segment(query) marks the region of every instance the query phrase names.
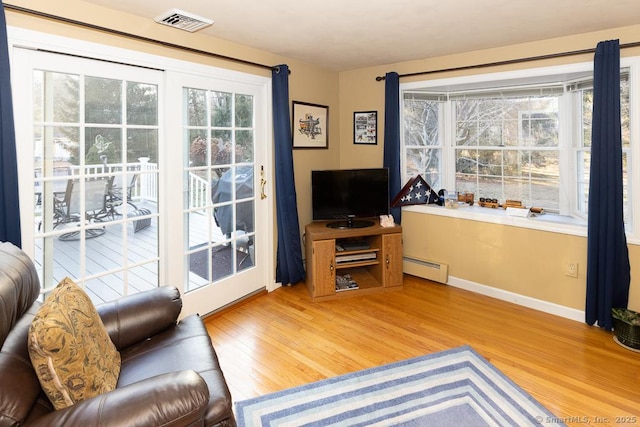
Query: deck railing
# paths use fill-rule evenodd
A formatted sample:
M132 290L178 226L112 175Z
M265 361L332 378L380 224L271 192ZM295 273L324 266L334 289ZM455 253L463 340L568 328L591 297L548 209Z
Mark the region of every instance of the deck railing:
M209 182L201 177L190 172L189 175L189 208L192 209L197 208L201 208L207 205L207 199L208 189L210 186Z
M159 166L155 163L150 163L148 158L141 157L138 162L122 164L123 163L111 163L87 165L83 168L86 176L95 175L100 175L105 176L116 172L120 172L125 169L129 172L135 172L139 173L139 178L136 185L132 188L131 195L132 200L136 200L158 202L158 181L155 174ZM207 196L210 185L208 181L193 173L189 173L189 209L195 209L207 206ZM80 171L80 166L71 166L70 171L72 175L79 175Z

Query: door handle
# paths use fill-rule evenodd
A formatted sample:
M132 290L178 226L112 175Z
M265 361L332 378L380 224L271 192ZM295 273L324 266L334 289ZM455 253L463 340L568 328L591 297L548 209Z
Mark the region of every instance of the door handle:
M267 182L265 178L264 177L264 167L265 166L261 165L261 176L260 180L261 192L261 199L263 200L267 198L267 197L265 193L265 186Z

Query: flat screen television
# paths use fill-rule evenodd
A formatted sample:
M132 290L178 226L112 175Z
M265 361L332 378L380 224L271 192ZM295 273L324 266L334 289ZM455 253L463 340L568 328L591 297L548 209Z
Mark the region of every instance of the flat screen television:
M329 220L328 226L335 228L359 228L373 225L372 218L389 214L389 176L387 168L371 168L369 169L354 169L318 170L312 171L311 183L312 191L312 212L313 220Z

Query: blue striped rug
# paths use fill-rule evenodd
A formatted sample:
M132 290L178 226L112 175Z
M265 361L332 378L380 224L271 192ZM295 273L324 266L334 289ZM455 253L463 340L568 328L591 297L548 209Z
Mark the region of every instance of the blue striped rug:
M562 420L557 418L477 353L469 345L450 350L414 358L289 389L236 403L236 413L239 426L447 426L533 426L544 425L563 426Z

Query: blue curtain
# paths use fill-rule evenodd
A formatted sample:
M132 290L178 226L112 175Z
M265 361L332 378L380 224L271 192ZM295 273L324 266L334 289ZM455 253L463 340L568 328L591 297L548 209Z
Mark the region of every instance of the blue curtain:
M596 49L594 60L594 89L588 215L587 289L585 317L588 324L592 325L597 322L598 326L607 330L612 330L611 308L627 308L630 279L630 267L624 225L623 210L622 154L620 104L620 49L618 40L599 42Z
M302 257L298 215L293 166L292 141L290 116L289 111L289 70L287 65L280 65L272 70L273 112L274 127L276 203L278 236L276 270L276 281L286 285L292 285L305 279L305 272Z
M18 191L18 183L15 132L14 126L8 45L4 7L0 0L0 122L0 241L8 241L21 248L21 238Z
M384 143L383 166L389 168L389 179L390 199L392 200L402 187L401 183L400 164L400 115L399 92L399 75L395 72L386 73L385 80L385 120ZM396 223L401 224L401 207L392 207L391 211Z

